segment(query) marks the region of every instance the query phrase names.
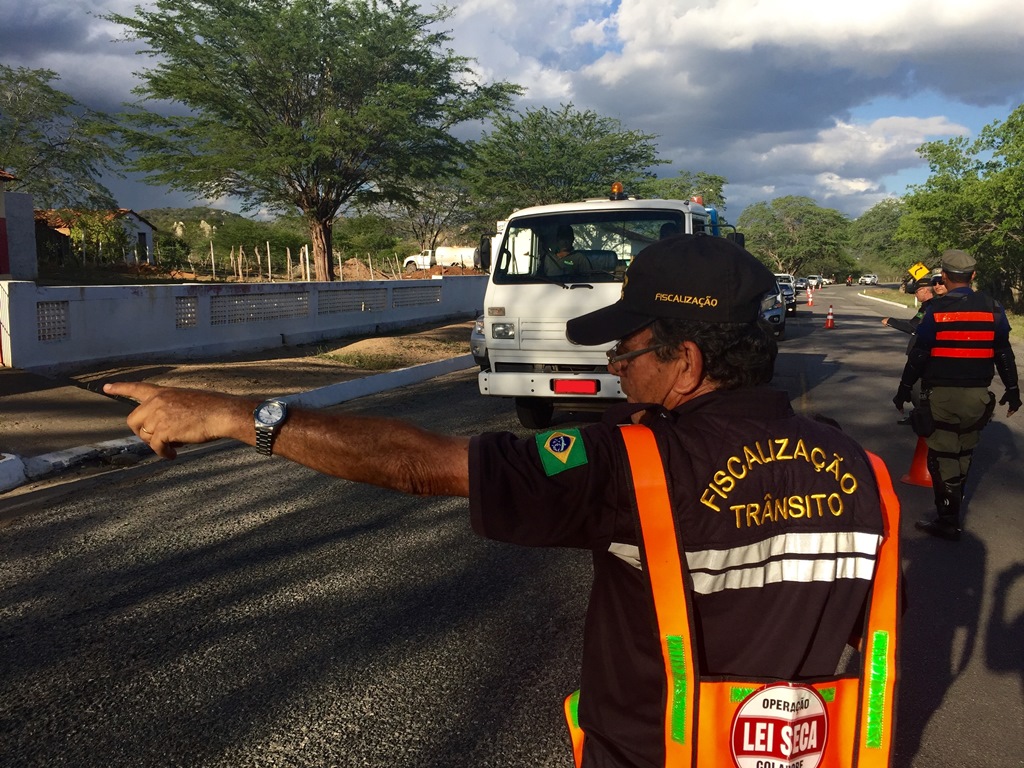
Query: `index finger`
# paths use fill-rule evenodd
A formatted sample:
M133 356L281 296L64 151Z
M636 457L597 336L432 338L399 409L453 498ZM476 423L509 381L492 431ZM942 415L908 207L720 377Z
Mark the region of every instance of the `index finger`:
M104 385L103 389L105 393L114 396L127 397L139 403L141 403L153 396L160 388L156 385L144 382L112 382Z

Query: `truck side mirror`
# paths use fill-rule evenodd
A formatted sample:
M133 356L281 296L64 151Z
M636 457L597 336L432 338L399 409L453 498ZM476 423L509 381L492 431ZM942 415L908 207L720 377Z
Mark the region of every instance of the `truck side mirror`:
M480 239L475 261L478 262L474 265L484 271L489 271L491 263L491 237L484 235Z
M726 239L730 240L734 242L741 247L745 247L745 234L738 232L731 232L726 234Z

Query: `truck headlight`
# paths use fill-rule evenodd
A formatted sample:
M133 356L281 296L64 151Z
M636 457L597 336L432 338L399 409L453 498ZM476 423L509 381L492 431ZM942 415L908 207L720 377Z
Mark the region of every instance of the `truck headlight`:
M492 323L492 338L497 339L516 339L515 328L515 324L511 322L506 322L504 323Z

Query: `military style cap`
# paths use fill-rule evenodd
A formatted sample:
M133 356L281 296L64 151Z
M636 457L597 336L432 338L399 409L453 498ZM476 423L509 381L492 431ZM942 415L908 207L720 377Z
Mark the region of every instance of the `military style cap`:
M672 318L717 323L753 323L760 317L762 298L776 286L774 274L746 250L727 239L705 235L681 234L657 241L637 254L627 269L620 299L612 305L567 321L567 336L571 342L583 345L596 345L623 338L645 327L658 318Z
M963 250L950 249L943 252L941 258L941 266L944 271L952 273L958 273L969 274L974 271L976 267L976 263L975 259Z

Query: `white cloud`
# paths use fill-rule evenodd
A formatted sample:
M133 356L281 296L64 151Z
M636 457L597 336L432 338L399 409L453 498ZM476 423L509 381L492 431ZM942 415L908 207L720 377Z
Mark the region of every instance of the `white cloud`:
M903 191L884 187L923 165L915 150L922 142L975 133L982 125L1004 117L1024 99L1024 4L1017 0L977 0L968 6L950 0L863 0L859 4L793 0L459 0L444 28L451 30L453 48L477 60L477 73L486 81L509 80L527 88L522 106L556 106L564 102L621 120L626 127L658 135L658 152L673 164L658 171L668 176L686 168L727 176L730 215L749 203L784 194L805 194L854 215L886 195ZM133 55L131 45L111 42L119 33L88 13L130 12L137 0L0 0L0 49L5 65L49 66L63 76L58 85L89 104L108 110L130 97L131 72L149 63Z
M587 44L595 46L600 46L604 45L607 39L607 32L609 25L608 19L595 20L591 19L586 21L581 25L572 30L571 35L572 41L577 44Z

